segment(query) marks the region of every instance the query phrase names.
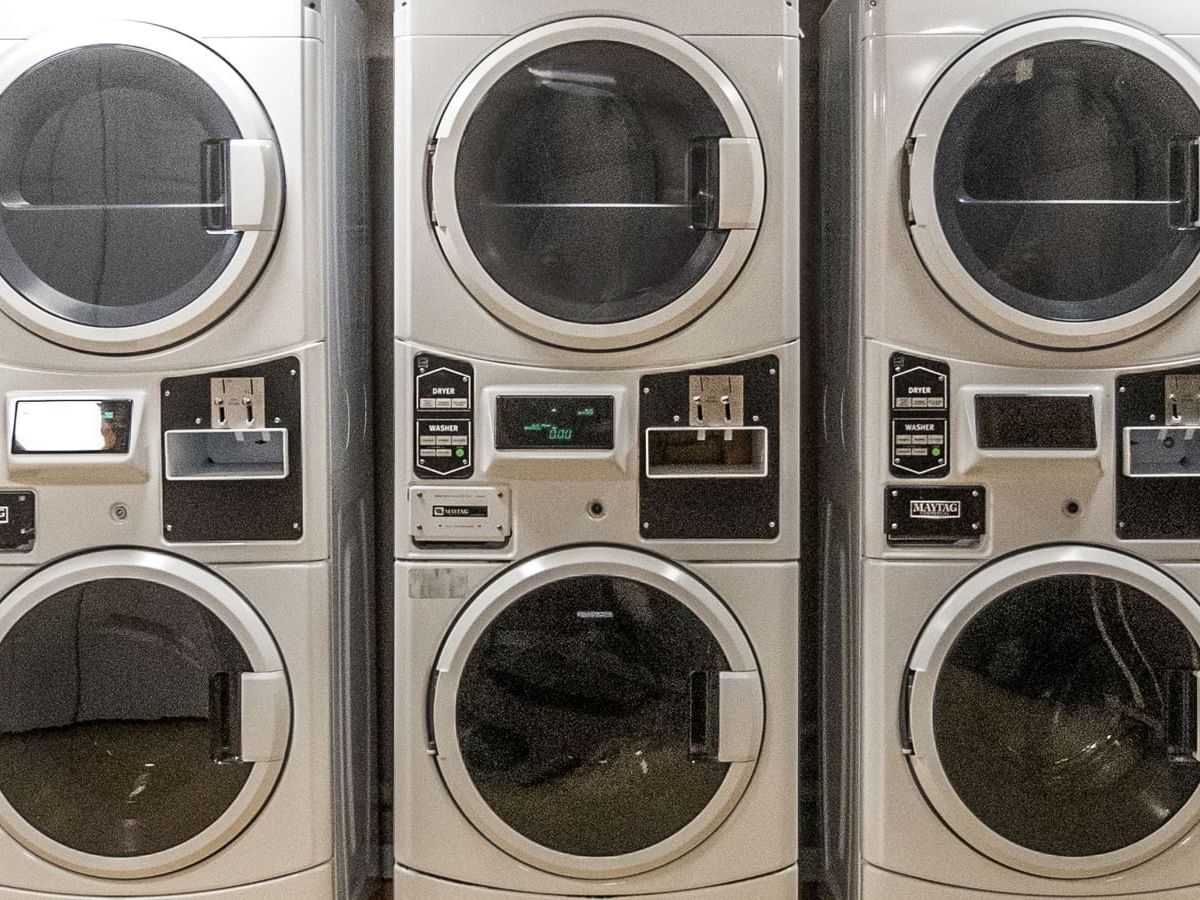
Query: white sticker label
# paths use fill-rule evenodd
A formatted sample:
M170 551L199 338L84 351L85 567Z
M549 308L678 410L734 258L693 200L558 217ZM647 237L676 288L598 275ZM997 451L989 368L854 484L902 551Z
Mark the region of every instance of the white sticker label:
M9 507L5 506L0 506L0 525L4 525L9 524L10 519L9 512Z

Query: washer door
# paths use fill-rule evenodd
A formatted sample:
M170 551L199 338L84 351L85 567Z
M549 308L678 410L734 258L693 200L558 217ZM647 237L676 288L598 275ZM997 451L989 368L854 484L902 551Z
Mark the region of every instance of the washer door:
M24 326L50 340L80 350L103 353L143 352L177 342L209 325L241 299L266 264L278 232L282 207L282 163L273 130L257 98L225 61L199 43L167 29L128 21L51 30L0 56L0 250L0 308Z
M121 549L92 552L57 562L29 577L0 601L0 826L31 852L59 866L86 875L113 878L144 878L178 870L209 856L240 834L264 805L282 769L292 726L289 686L277 648L259 616L231 586L211 572L181 558L150 551Z
M503 322L535 339L566 347L602 351L645 343L680 328L704 312L728 287L748 257L762 216L765 182L762 150L747 107L725 75L695 47L660 29L623 19L583 18L552 23L513 39L488 56L458 88L439 123L432 161L432 205L437 234L450 265L478 301Z
M971 846L1001 863L1037 875L1065 878L1099 877L1137 865L1176 843L1200 821L1200 764L1197 760L1197 674L1200 670L1200 606L1184 588L1163 572L1126 554L1088 546L1051 546L1020 553L987 566L956 588L929 621L912 657L908 703L912 768L925 795L943 821Z
M468 819L497 846L531 866L572 877L617 878L652 869L685 854L720 826L743 794L757 761L763 731L763 688L748 641L724 604L695 577L656 557L607 545L554 551L511 568L480 590L457 619L440 653L431 692L431 720L438 762L447 787Z
M920 113L910 141L912 235L923 262L951 299L986 326L1021 342L1063 349L1096 347L1128 339L1165 320L1196 296L1200 279L1200 67L1173 44L1126 25L1097 19L1059 16L1015 26L981 43L952 66L935 87Z

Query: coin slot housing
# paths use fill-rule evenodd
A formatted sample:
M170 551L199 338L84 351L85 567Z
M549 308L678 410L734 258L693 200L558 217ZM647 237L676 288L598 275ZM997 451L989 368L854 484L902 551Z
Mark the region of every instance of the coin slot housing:
M646 429L647 478L764 478L768 471L768 435L765 427L712 428L682 428L661 427Z

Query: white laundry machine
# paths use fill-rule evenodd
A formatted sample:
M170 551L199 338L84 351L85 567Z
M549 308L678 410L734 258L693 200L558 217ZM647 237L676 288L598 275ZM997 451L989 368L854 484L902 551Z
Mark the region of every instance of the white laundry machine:
M1200 216L1200 13L1188 4L1092 2L1081 8L1020 1L986 5L836 0L822 22L825 277L823 314L821 493L825 690L825 847L830 878L843 897L903 897L1198 895L1194 668L1195 560L1200 559L1196 438L1200 417L1200 364L1192 335L1200 313Z
M688 369L574 371L456 360L416 351L398 361L418 374L410 397L400 388L402 414L417 433L398 447L396 606L396 896L402 898L577 896L795 897L798 890L799 468L798 349L794 342L768 354Z
M416 1L398 5L396 17L396 338L434 350L500 361L584 369L678 363L764 350L799 337L799 20L794 5L777 0L738 4L706 2L509 3Z
M337 96L339 72L361 79L361 25L355 3L289 0L191 5L118 0L101 5L73 0L31 4L5 1L0 10L0 115L7 123L0 151L0 328L4 362L105 371L182 369L220 359L247 359L328 337L324 288L330 253L326 238L338 212L326 203L329 175L361 164L364 151L330 145L322 120L352 97Z
M397 562L397 795L397 898L579 896L783 898L796 896L798 565L780 562L682 564L630 547L590 543L561 547L508 563L459 560Z
M0 5L0 233L0 394L3 398L0 482L0 618L4 623L4 710L0 728L7 779L0 787L0 897L347 897L377 865L372 806L371 516L368 300L364 292L366 206L363 17L353 2L167 5L146 2L52 3Z

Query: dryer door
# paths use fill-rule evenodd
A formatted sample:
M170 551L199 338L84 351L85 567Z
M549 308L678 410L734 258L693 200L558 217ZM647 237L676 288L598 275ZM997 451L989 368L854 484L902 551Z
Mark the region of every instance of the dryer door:
M211 855L242 832L265 803L281 772L292 726L289 686L280 655L265 625L243 597L211 571L174 556L145 550L113 549L73 556L36 572L0 600L0 827L33 853L72 872L107 878L144 878L178 870Z
M581 18L545 25L507 42L480 63L454 94L437 128L432 163L432 210L437 236L456 275L486 309L510 326L540 341L578 349L603 350L643 344L682 327L705 311L728 288L749 255L762 214L765 175L762 150L747 107L722 71L693 45L658 29L625 19Z
M247 292L267 262L279 228L282 205L282 162L272 127L254 93L227 63L202 45L172 30L139 23L117 22L53 29L0 54L0 309L26 327L51 341L93 353L132 353L158 348L190 337L228 311Z
M1197 679L1200 674L1200 607L1194 597L1164 572L1125 554L1089 546L1051 546L1023 552L986 566L955 589L930 619L911 659L907 710L913 772L941 819L972 847L1003 864L1041 876L1072 878L1103 876L1137 865L1173 845L1200 822L1200 764L1197 760Z
M740 799L755 767L763 734L763 690L750 645L728 609L703 583L663 559L624 549L601 545L554 551L510 568L479 591L457 619L439 655L430 701L432 733L444 781L466 817L496 845L526 864L548 871L579 878L617 878L655 868L688 852L719 827Z
M970 315L992 329L1021 342L1066 349L1100 346L1126 340L1160 323L1193 299L1200 285L1200 73L1195 61L1172 43L1115 21L1059 16L1012 27L974 47L942 76L921 110L910 141L911 232L922 260L945 292Z

